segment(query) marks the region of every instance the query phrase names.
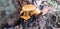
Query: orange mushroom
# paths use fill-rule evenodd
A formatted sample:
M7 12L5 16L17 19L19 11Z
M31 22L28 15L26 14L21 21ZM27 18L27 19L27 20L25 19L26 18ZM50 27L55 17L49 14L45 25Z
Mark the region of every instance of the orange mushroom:
M40 12L40 10L36 9L36 7L35 6L31 4L26 4L28 5L24 5L22 8L22 11L19 13L22 14L24 12L23 16L20 17L26 20L28 20L30 17L31 16L35 14L39 14ZM32 15L29 15L30 14Z

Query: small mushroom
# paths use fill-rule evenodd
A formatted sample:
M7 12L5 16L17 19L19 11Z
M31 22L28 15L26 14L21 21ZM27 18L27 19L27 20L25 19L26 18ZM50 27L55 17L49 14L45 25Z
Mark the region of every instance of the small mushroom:
M38 8L37 10L35 6L31 4L26 4L28 5L24 5L22 8L22 11L20 13L21 15L24 11L24 14L20 17L26 20L28 20L31 16L35 14L39 14L40 12L40 10ZM29 14L30 14L30 15L29 16Z

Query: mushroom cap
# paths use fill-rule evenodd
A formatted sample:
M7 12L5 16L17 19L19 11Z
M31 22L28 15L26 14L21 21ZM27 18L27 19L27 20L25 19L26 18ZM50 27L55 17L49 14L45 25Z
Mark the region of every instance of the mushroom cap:
M36 9L36 7L34 5L30 4L26 5L25 4L22 8L23 11L31 11Z

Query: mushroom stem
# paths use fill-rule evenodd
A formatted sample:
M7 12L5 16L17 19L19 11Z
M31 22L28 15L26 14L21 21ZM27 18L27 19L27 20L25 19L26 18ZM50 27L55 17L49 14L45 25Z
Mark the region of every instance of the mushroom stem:
M28 20L30 18L29 13L30 12L24 12L23 16L20 17L23 18L26 20Z

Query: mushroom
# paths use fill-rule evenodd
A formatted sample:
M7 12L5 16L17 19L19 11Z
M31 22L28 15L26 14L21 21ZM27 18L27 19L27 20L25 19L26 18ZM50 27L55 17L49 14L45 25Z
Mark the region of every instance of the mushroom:
M24 14L19 18L22 18L26 20L28 20L31 16L36 14L36 15L40 13L40 10L38 8L37 10L35 6L31 4L26 4L28 5L24 5L22 8L22 11L20 13L21 15L24 11Z

